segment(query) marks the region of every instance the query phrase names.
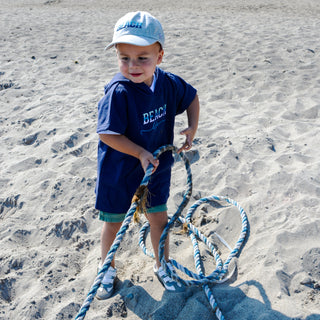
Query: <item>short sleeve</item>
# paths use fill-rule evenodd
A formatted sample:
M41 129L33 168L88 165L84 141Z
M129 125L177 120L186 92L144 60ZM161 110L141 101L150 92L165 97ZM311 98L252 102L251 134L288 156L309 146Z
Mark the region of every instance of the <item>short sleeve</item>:
M114 132L120 134L124 134L126 130L128 122L127 111L127 99L126 90L119 84L108 89L104 97L99 101L98 106L98 115L97 134L106 134L110 132Z
M175 85L176 94L177 100L177 105L176 114L180 114L184 112L190 105L196 96L197 90L180 77L176 75L169 73L168 74L169 76L173 81Z

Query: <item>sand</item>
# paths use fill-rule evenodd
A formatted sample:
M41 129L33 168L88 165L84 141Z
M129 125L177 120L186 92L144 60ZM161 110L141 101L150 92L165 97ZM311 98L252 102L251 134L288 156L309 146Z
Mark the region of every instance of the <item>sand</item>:
M99 260L101 223L94 208L95 196L97 138L96 129L97 103L103 94L103 87L118 70L114 51L104 52L104 47L111 39L115 21L128 11L148 10L162 22L166 36L165 57L161 67L181 76L197 88L201 105L200 125L193 148L187 155L191 161L194 189L191 201L214 194L229 197L239 202L247 213L251 229L237 262L238 271L229 282L211 287L225 319L248 319L259 320L320 319L320 109L320 5L317 1L305 0L180 1L146 1L22 0L8 1L0 0L0 211L0 319L71 319L75 317L93 282ZM107 301L94 301L85 319L216 319L201 288L191 287L183 294L166 293L153 274L153 260L143 254L138 245L139 225L132 223L116 255L119 280L115 296ZM195 224L210 238L216 231L232 245L239 237L241 222L237 211L225 206L204 205L195 215ZM173 231L171 238L171 256L194 271L192 246L188 237ZM174 214L186 184L186 174L180 162L174 166L169 211ZM201 248L207 274L214 270L216 264L207 249ZM186 126L186 116L177 117L175 145L179 146L184 139L177 133ZM223 245L220 249L224 258L228 252Z

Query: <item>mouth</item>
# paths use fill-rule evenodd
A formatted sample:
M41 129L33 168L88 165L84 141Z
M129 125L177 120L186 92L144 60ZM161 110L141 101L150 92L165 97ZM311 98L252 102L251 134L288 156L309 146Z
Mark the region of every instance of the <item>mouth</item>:
M131 73L129 74L133 77L138 77L142 75L142 73Z

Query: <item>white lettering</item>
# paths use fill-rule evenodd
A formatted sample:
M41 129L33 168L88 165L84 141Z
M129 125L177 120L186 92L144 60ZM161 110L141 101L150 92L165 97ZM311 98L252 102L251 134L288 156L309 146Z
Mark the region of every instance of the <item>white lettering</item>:
M155 121L154 116L154 111L150 111L149 114L149 116L150 122L154 122Z
M149 123L149 117L148 113L144 113L143 115L144 121L143 123L144 125Z
M155 110L155 119L156 121L159 117L159 112L156 108ZM159 109L160 111L160 108Z
M162 106L164 107L160 107L157 109L152 110L154 111L150 111L147 113L143 113L143 124L145 125L149 123L151 123L165 116L166 114L166 105Z

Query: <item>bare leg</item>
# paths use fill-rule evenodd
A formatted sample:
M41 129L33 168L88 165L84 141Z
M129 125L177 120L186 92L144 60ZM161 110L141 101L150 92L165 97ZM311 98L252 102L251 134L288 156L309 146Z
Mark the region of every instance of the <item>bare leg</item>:
M104 222L103 225L101 232L101 262L103 263L112 244L116 236L116 235L120 228L123 222L115 223ZM115 265L115 256L111 263L111 265L114 269Z
M162 265L161 264L159 260L159 244L161 235L168 221L167 211L162 211L164 212L159 212L147 214L147 218L149 222L150 226L150 235L153 248L155 256L157 269L158 268ZM168 235L165 242L164 253L165 260L168 261L169 259L169 237Z

